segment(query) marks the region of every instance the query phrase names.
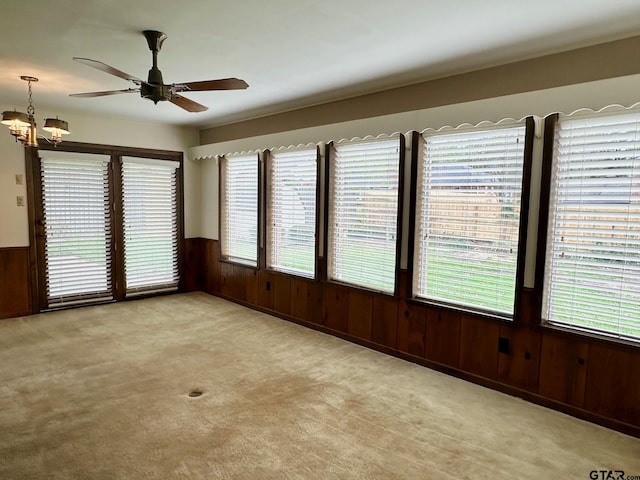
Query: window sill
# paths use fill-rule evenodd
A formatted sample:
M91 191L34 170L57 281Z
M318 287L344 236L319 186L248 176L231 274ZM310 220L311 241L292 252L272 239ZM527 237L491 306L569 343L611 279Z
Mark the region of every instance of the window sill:
M271 267L267 267L265 270L270 273L288 276L289 277L310 281L316 281L318 277L314 274L316 273L308 275L301 272L290 270L282 269L278 269Z
M467 308L460 306L433 301L417 297L413 297L407 300L409 303L423 305L444 310L453 311L490 320L513 324L514 320L513 315L501 315L501 314Z
M564 336L577 337L584 339L585 342L593 342L611 346L614 345L630 348L636 351L640 351L640 339L636 341L630 339L620 338L602 333L559 325L552 324L542 319L540 326L543 330L560 334Z
M371 294L385 295L391 297L397 297L394 291L389 292L355 284L348 283L337 280L331 279L327 279L326 283L329 285L334 285L347 288L358 290Z
M225 258L220 258L219 261L225 263L241 266L255 270L258 270L258 267L257 262L248 261L248 260L239 259L231 257L227 257Z

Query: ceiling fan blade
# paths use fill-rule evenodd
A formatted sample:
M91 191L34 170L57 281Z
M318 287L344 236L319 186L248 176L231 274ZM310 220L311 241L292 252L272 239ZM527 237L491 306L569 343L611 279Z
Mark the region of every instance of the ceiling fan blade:
M204 81L180 83L172 85L172 91L176 92L189 91L202 91L225 90L246 89L249 85L243 80L236 78L228 78L222 79Z
M190 112L202 112L208 110L208 107L193 101L185 97L175 94L173 94L169 101L174 104Z
M140 92L140 88L128 88L130 89L117 90L105 91L70 94L71 97L78 97L83 98L96 97L128 93Z
M104 72L118 77L135 83L135 84L139 85L147 82L144 82L138 78L124 72L108 65L102 62L86 58L77 57L73 57L73 60Z

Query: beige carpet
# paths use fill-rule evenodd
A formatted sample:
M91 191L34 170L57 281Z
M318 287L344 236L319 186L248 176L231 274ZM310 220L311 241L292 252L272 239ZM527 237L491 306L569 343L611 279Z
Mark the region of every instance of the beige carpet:
M589 479L591 469L624 470L627 475L640 475L640 440L423 368L201 293L193 293L0 321L0 479L213 479L217 478L250 479ZM188 393L199 388L204 394L190 399Z

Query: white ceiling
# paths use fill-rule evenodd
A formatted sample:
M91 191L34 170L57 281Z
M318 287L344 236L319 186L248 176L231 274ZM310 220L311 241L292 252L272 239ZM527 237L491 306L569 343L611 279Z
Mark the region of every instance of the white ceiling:
M18 76L31 75L41 79L34 87L35 108L89 111L98 114L114 114L175 124L203 127L218 125L394 87L446 75L640 34L640 0L401 0L393 2L366 0L180 0L1 0L0 11L0 109L26 110L26 85ZM166 84L237 76L250 84L248 90L186 93L188 97L209 107L206 113L188 113L165 101L156 105L133 94L84 99L67 97L71 93L129 88L133 84L72 61L73 55L96 59L145 80L152 58L141 31L147 29L161 30L168 35L158 59Z

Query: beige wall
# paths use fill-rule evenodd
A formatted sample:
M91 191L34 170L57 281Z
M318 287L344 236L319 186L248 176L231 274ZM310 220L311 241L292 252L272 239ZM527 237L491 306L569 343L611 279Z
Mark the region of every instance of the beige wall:
M200 144L207 144L247 137L353 120L370 118L402 112L417 111L436 107L547 89L631 75L640 74L640 36L592 46L469 72L462 72L442 78L428 79L420 83L264 117L203 130L200 136ZM323 74L320 67L317 74Z
M51 112L37 110L37 118L58 115L68 121L72 134L66 137L72 141L180 151L186 152L189 147L197 144L198 134L196 129L170 126L115 117L101 116L72 112ZM15 198L20 195L26 197L26 186L15 185L15 174L25 174L24 155L22 146L11 137L6 127L2 126L0 133L0 247L29 246L27 211L27 207L17 207ZM185 155L184 169L185 185L185 237L200 236L200 164L192 161Z
M14 175L19 174L25 176L24 158L20 144L15 142L5 126L1 124L0 137L0 247L6 247L25 246L29 244L28 237L27 207L17 207L16 202L16 197L21 196L26 199L26 184L21 186L16 185Z

